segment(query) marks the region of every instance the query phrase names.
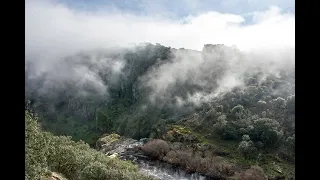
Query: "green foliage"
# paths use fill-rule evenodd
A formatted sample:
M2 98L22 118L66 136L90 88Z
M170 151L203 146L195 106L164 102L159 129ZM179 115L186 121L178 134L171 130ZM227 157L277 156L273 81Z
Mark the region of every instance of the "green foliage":
M213 126L214 131L218 134L222 134L224 130L224 128L225 128L227 124L226 115L222 115L218 117L217 121Z
M255 142L260 141L262 142L264 147L270 149L272 149L276 147L279 147L279 143L280 143L283 137L283 133L280 127L280 125L276 120L272 119L265 118L261 118L259 119L254 121L253 126L253 127L250 132L250 136Z
M192 132L193 131L189 128L181 126L175 125L173 127L173 131L174 131L180 134L191 134Z
M119 140L120 136L120 135L113 133L112 134L104 136L98 139L100 140L97 141L101 141L105 144L108 143L112 143Z
M82 141L75 142L71 140L71 137L63 136L55 136L50 133L44 132L41 130L37 122L37 118L33 117L30 113L26 112L25 116L26 126L26 139L25 143L26 151L25 174L26 179L39 179L47 174L48 170L61 173L69 179L85 180L94 179L98 180L115 179L126 179L130 180L137 179L152 179L150 178L138 173L136 166L128 162L121 161L116 158L112 159L97 151L89 147L89 145ZM116 139L113 135L111 139Z
M215 64L205 80L207 86L201 86L202 82L191 82L196 74L190 73L190 81L174 83L168 87L168 91L155 99L154 103L150 103L149 96L152 92L150 88L145 86L143 77L148 77L149 73L163 64L171 61L174 54L170 48L159 45L146 44L133 50L126 50L122 55L102 55L100 57L124 59L124 67L115 84L109 71L102 68L98 68L86 61L91 54L84 53L78 57L99 72L100 77L108 86L108 94L98 96L90 92L85 96L81 95L73 82L64 83L65 89L54 89L50 96L39 93L37 89L42 89L42 84L46 81L45 77L37 78L30 78L26 84L27 88L26 97L32 101L31 107L38 113L44 129L56 135L70 135L74 141L82 140L93 146L100 135L114 133L137 139L150 136L161 139L170 130L176 132L165 137L169 140L184 142L185 139L190 139L190 134L201 133L201 137L208 137L206 141L221 139L219 143L232 142L236 144L232 150L236 151L237 147L256 147L263 154L269 151L276 152L282 151L294 156L295 110L294 70L290 72L280 72L280 77L258 70L254 72L249 71L239 78L244 80L244 86L231 89L214 98L204 102L196 107L186 101L189 95L216 93L217 82L223 77L226 70L223 61ZM33 144L34 150L28 149L29 154L39 154L40 158L31 160L39 162L33 172L45 171L46 165L47 151L39 148L46 144L60 140L51 140L51 135L40 134L29 138L28 143ZM206 45L202 54L204 58L211 58L209 51L213 50L211 45ZM68 164L64 165L53 165L73 172L72 165ZM166 125L168 121L181 127L174 129ZM240 139L244 135L250 135L250 141ZM183 102L181 106L176 107L177 97ZM70 152L70 160L77 155ZM65 146L64 150L68 152L70 147ZM53 154L63 152L51 150ZM97 164L92 164L92 167L101 167ZM244 152L251 148L242 148ZM189 120L180 124L185 118ZM74 164L79 161L74 158ZM180 50L187 53L189 50ZM31 174L31 170L25 169Z
M239 135L238 137L238 130L236 126L234 125L237 123L231 122L227 122L227 124L225 125L221 134L221 137L227 140L234 140L238 139Z
M25 117L25 155L26 153L25 160L25 179L29 180L38 179L43 175L45 174L48 169L47 158L49 151L48 146L45 145L48 143L48 140L41 131L41 130L37 123L37 118L33 119L32 114L26 112Z
M242 105L238 105L234 107L231 111L230 116L235 119L237 120L245 118L244 117L244 107Z
M286 144L288 148L291 152L295 153L295 134L291 135L293 136L289 136L286 140Z
M96 162L90 162L83 170L80 175L82 180L113 180L126 179L130 180L141 179L149 179L151 180L151 178L144 177L135 172L133 173L131 169L122 169L120 170L116 168L112 168L108 167L111 165L110 163L104 164L105 163L98 161L94 161ZM125 164L125 166L129 166L129 164Z
M238 147L239 152L246 158L252 158L256 156L257 154L257 149L254 145L253 141L251 141L249 135L243 135L242 137L242 141L240 143Z

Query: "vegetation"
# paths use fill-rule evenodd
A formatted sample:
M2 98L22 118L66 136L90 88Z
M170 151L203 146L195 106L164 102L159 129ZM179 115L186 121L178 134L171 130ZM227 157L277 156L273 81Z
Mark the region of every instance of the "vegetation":
M42 127L56 135L66 135L71 136L74 141L83 140L93 147L98 146L97 141L115 141L120 137L104 137L105 133L110 134L115 133L136 139L147 137L151 137L158 140L150 142L144 150L150 154L171 163L182 162L182 166L191 170L209 173L207 169L212 167L205 162L211 162L212 158L206 159L201 155L194 155L200 150L176 149L171 146L182 147L186 145L194 146L198 143L201 147L208 146L215 147L201 153L212 153L216 156L223 156L226 162L246 170L252 166L259 165L267 176L271 178L283 176L287 178L294 177L295 147L295 69L289 66L271 69L242 67L240 59L238 64L231 66L230 54L235 55L234 60L243 55L236 50L220 45L205 45L202 52L182 49L178 50L160 45L147 44L139 46L134 49L125 49L115 53L105 52L94 52L82 53L65 59L66 63L75 67L81 66L96 72L108 90L101 95L89 85L79 88L77 81L71 80L58 81L51 77L49 73L36 77L32 75L32 64L28 64L29 69L26 73L26 107L39 115ZM51 141L64 143L65 137L45 138L40 137L55 137L48 133L37 132L32 135L40 138L35 140L38 147L29 154L37 154L37 162L28 174L43 172L51 167L46 165ZM241 85L231 87L226 90L218 88L231 72L240 76ZM103 59L112 59L109 63L113 64L120 59L123 66L120 73L114 73L109 65L99 64L96 59L91 58L93 54L98 57L99 63ZM193 68L181 70L179 62L184 58L196 63L197 56L201 56L200 70ZM85 147L84 143L76 142L82 145L64 146L57 153L69 152L73 147L77 149ZM95 172L91 168L95 167L105 170L96 162L87 167L79 166L85 172ZM238 176L244 179L253 172L260 176L260 170L254 168ZM155 85L163 82L158 79L160 75L167 78L162 81L174 82L167 84L166 89ZM175 81L168 78L179 70L188 72L176 77ZM52 82L56 88L47 92L45 87L48 82ZM191 158L187 162L176 160L183 156ZM68 171L77 174L78 164L75 169L69 168ZM67 170L59 171L69 178ZM199 94L203 96L198 101L195 97ZM153 79L157 83L150 83L149 79ZM72 160L70 153L66 157ZM75 160L74 164L80 160Z
M241 173L236 175L237 179L240 180L268 180L267 176L265 176L263 171L260 167L256 166L252 166L251 168Z
M50 133L42 131L37 121L37 118L27 111L25 114L26 129L25 136L26 134L25 149L26 153L25 168L25 179L30 180L38 179L52 176L53 174L57 175L57 173L62 174L68 179L95 180L106 180L133 179L131 180L140 179L152 179L142 175L137 171L137 167L129 162L122 161L115 158L109 158L105 155L89 147L90 146L82 141L76 142L72 141L70 137L64 136L55 136Z
M234 175L235 171L235 165L225 162L222 157L216 156L214 155L209 147L198 147L200 146L189 148L191 147L186 146L182 143L168 143L163 140L155 139L150 141L142 147L142 150L151 156L170 163L181 167L189 172L198 172L206 175L216 179L225 179L230 176Z
M120 136L117 134L113 133L109 135L104 135L98 139L96 143L96 147L97 149L101 149L101 146L104 144L108 146L109 146L114 143L119 141L120 140Z

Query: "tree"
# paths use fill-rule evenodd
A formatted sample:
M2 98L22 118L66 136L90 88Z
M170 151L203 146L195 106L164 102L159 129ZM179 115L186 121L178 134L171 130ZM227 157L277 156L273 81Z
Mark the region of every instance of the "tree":
M253 122L253 127L250 132L250 137L255 141L261 141L263 144L264 148L271 149L279 147L279 144L282 139L283 135L282 128L281 130L280 125L276 120L267 118L259 118Z
M293 135L288 137L286 140L286 145L289 150L294 153L295 151L295 134L293 134Z
M245 158L252 158L256 155L257 151L257 149L254 145L253 141L250 140L250 136L248 135L243 135L242 137L242 141L239 143L238 150Z
M287 118L291 120L289 121L294 121L295 113L295 95L290 95L292 96L288 96L287 99L287 109L288 117L290 118Z
M265 101L261 100L260 99L257 103L257 107L258 111L259 112L263 111L267 106L267 103Z
M223 130L227 124L226 117L226 115L222 115L218 117L217 121L213 126L214 131L218 134L220 134L224 131Z
M258 93L258 88L255 86L248 86L245 91L246 99L247 99L249 104L252 105L254 105L256 101L257 97L256 97Z
M245 116L244 111L245 113L244 107L242 105L238 105L234 107L231 111L231 117L235 118L236 120L243 119Z
M295 110L295 95L291 95L287 97L287 109L288 109L290 113L294 114Z
M277 98L272 100L271 102L273 111L274 111L277 118L279 118L279 117L284 115L284 111L286 107L286 100L284 98L280 97Z

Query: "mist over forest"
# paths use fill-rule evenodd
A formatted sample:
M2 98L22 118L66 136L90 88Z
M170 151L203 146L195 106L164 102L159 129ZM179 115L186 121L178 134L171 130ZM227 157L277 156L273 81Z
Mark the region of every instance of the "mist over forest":
M259 100L268 103L277 98L281 98L285 100L289 97L294 96L294 52L285 52L266 57L262 54L255 54L245 53L235 48L221 45L205 45L202 51L176 49L159 45L143 44L133 48L111 50L101 50L78 53L60 60L56 64L52 64L43 72L37 74L38 62L27 61L26 68L26 98L31 101L31 105L37 110L42 108L49 117L70 123L72 129L72 123L64 120L71 118L74 126L81 122L86 125L93 124L87 128L94 131L101 121L96 113L97 109L108 109L119 106L115 111L127 111L131 121L144 121L140 118L147 118L144 123L152 124L164 118L176 120L193 112L201 107L211 107L222 100L230 101L224 111L228 112L235 106L239 104L246 105L241 102L243 98L254 106ZM120 117L120 112L115 115L119 117L119 122L115 119L108 120L109 123L115 124L119 123L126 127L133 123L123 124L125 117ZM112 130L120 131L116 124ZM246 108L252 108L249 103ZM58 121L52 120L53 125ZM101 129L101 133L106 131Z
M98 139L103 135L115 133L128 138L139 139L144 138L161 139L168 142L194 142L203 143L202 139L213 140L217 139L227 142L235 142L237 151L245 158L253 159L263 154L274 153L281 154L292 163L295 155L295 64L294 29L294 14L282 12L275 6L264 12L256 12L251 24L244 24L245 19L239 15L212 12L190 16L182 22L161 17L153 17L129 14L120 14L115 11L88 13L72 10L65 6L54 1L27 1L26 6L26 45L25 68L25 100L26 110L35 114L44 130L56 135L71 136L74 141L83 140L94 148ZM167 134L180 128L190 128L195 134L172 137ZM166 161L166 155L156 157ZM54 14L55 20L48 21ZM263 166L264 170L270 174L268 169ZM170 129L172 125L177 129Z

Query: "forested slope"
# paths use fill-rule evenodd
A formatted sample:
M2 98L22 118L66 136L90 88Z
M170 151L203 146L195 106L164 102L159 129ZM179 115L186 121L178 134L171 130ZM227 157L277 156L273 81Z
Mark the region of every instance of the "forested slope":
M30 60L26 61L26 107L38 114L45 129L57 135L70 135L75 140L83 140L93 145L101 134L114 132L126 136L138 139L145 137L150 137L170 140L168 133L173 125L185 128L191 128L195 136L202 142L224 144L226 148L233 143L229 148L241 154L249 159L259 157L263 154L274 153L278 154L289 162L294 162L295 134L295 84L294 51L269 54L263 53L245 53L235 48L222 45L205 45L202 51L196 51L184 49L176 49L156 44L142 44L133 48L121 49L111 49L83 52L63 58L47 67L41 67L37 61ZM178 139L171 138L172 142Z

